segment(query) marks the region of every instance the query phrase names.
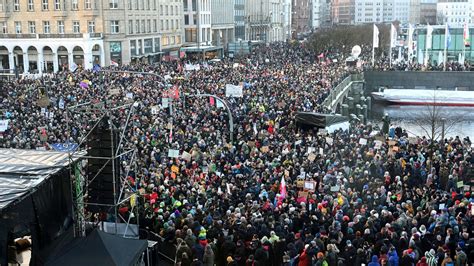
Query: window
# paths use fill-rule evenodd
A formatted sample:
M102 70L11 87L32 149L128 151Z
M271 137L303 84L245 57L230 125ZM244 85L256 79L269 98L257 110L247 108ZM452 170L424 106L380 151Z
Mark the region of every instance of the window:
M61 10L61 0L54 0L54 9L57 10Z
M49 9L49 0L42 0L42 10L46 11L47 10Z
M155 18L153 21L153 30L154 32L158 32L158 28L157 21Z
M145 20L142 20L141 23L141 33L145 33Z
M134 0L129 0L128 3L128 9L131 10L132 10L132 1Z
M78 0L72 0L71 3L71 9L74 10L78 10Z
M8 33L7 28L7 23L5 22L0 22L1 33L5 34Z
M128 23L128 32L129 34L133 34L133 20L129 20Z
M184 18L184 23L185 25L189 25L189 15L185 15Z
M140 33L140 21L138 20L136 20L135 25L135 33Z
M112 20L111 22L110 20L111 32L113 34L118 34L120 32L119 29L119 21L117 20Z
M28 0L28 11L34 11L34 0Z
M28 26L30 35L31 34L36 34L36 26L34 21L28 21Z
M118 0L109 0L109 5L110 9L117 9L118 7Z
M64 21L57 21L58 29L58 33L60 34L64 34L65 32L65 28Z
M151 33L151 21L149 18L147 21L147 32L150 33Z
M48 21L43 21L43 30L44 34L50 34L51 32L50 26L50 22Z
M22 32L21 22L19 21L15 21L15 33L17 34L21 34Z
M12 10L16 11L20 11L20 0L14 0L14 9Z
M84 4L84 8L87 9L92 9L92 7L91 0L85 0Z
M73 33L80 33L80 22L78 21L73 21Z
M95 33L95 21L88 21L88 33Z

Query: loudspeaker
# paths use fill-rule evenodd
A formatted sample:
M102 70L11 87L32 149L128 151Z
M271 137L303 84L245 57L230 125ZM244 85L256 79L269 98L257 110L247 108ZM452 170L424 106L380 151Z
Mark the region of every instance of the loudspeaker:
M86 201L86 210L93 212L97 212L108 211L115 203L119 193L120 183L120 163L119 158L115 158L115 154L117 149L119 135L117 130L111 130L108 124L108 118L104 117L92 131L87 138L88 152L89 157L87 170L88 184L88 197ZM116 179L114 184L114 171Z

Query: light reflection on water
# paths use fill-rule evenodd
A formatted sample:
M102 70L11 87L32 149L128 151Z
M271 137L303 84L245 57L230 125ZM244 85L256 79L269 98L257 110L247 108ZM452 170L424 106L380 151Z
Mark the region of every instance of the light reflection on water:
M381 124L381 119L386 112L391 120L392 124L405 128L410 135L414 135L421 136L426 135L425 133L418 123L410 122L410 118L419 115L425 117L431 107L423 106L393 105L385 105L378 103L374 103L372 107L371 120ZM457 136L464 137L469 136L470 140L474 138L474 107L444 107L444 106L439 109L440 116L446 119L446 123L449 123L453 121L458 121L459 117L462 117L464 121L456 123L454 125L450 130L446 132L446 137L453 137Z

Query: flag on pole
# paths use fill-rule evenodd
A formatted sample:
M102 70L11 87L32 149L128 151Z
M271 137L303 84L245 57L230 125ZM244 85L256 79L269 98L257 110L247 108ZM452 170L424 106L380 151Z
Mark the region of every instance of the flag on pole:
M445 47L448 48L450 47L451 41L450 29L448 24L446 24L445 33Z
M463 36L464 42L464 47L470 47L470 39L469 28L467 23L465 23L464 26Z
M408 37L408 50L409 58L410 60L413 53L413 40L414 26L411 24L409 24Z
M427 25L427 29L426 42L426 49L431 49L432 47L432 39L433 27L431 25Z
M379 46L379 31L378 27L374 24L373 35L373 48L378 48Z
M287 193L286 189L286 185L283 175L280 183L280 197L281 199L285 198Z
M397 41L398 36L396 27L392 24L391 25L391 48L396 47Z
M119 64L113 60L110 60L110 65L113 66L119 66Z

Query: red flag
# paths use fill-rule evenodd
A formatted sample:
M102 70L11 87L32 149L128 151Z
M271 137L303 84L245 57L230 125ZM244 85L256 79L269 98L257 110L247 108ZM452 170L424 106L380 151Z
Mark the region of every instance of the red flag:
M209 99L210 101L210 105L213 106L215 105L215 101L214 97L210 97Z

